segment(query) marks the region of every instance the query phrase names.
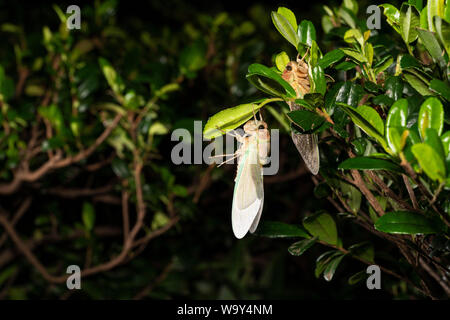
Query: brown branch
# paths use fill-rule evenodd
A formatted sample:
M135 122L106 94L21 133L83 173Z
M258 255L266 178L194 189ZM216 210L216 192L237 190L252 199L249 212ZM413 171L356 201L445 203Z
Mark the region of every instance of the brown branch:
M18 209L15 213L11 221L12 226L15 226L16 224L27 210L30 206L32 202L32 197L27 197L21 204ZM0 239L0 247L4 244L7 238L7 237L6 233L2 235Z
M128 206L129 194L127 190L128 182L127 180L124 180L122 184L122 189L123 187L122 194L122 199L121 197L122 203L122 208L123 226L124 244L129 235L129 210Z
M402 174L402 177L407 190L414 208L415 209L419 209L419 206L413 189L411 185L408 177L404 174Z
M12 194L19 188L22 182L33 182L39 179L51 170L67 166L73 163L78 162L90 156L96 149L99 146L106 140L113 130L118 124L122 116L121 114L117 114L111 125L107 127L104 131L89 148L79 152L77 155L61 159L61 153L60 149L55 155L52 155L47 162L33 172L27 171L18 171L11 182L4 184L0 184L0 194Z
M430 276L434 278L443 289L448 297L450 297L450 288L448 284L448 283L445 282L442 277L439 276L428 264L421 258L419 258L419 261L421 265L430 275Z
M114 189L115 184L110 184L105 186L97 188L69 188L57 187L46 190L47 193L53 195L58 196L64 198L70 198L85 197L98 195L107 193Z

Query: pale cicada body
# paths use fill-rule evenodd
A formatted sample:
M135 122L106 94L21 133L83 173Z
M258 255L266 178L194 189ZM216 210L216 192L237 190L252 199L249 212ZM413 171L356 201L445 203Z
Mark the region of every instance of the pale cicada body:
M244 237L248 231L253 233L257 228L262 213L264 198L263 177L262 166L268 162L268 157L270 149L270 135L265 122L256 120L249 120L244 126L245 136L237 136L238 141L242 143L237 152L238 156L238 164L233 198L232 211L232 228L235 236L239 239Z

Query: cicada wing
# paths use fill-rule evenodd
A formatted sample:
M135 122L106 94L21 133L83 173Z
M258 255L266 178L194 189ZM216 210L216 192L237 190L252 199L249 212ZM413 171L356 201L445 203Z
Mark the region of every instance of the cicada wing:
M318 138L317 134L298 134L293 132L291 133L292 139L296 147L310 172L315 175L319 172L320 164L320 158L318 144ZM300 106L292 102L288 102L291 111L303 109Z
M258 226L261 216L263 208L264 200L264 193L262 196L260 208L257 215L254 220L249 230L252 233L254 233L256 230Z
M232 211L232 228L235 236L239 239L243 238L256 221L255 230L257 225L256 219L259 220L262 209L264 193L262 175L262 168L257 159L257 151L256 147L249 147L242 157L241 161L238 166L238 171L235 182L236 181L233 198Z
M301 134L291 133L292 139L296 147L303 159L307 167L311 172L311 173L315 175L319 172L320 164L320 160L318 144L318 138L316 134Z

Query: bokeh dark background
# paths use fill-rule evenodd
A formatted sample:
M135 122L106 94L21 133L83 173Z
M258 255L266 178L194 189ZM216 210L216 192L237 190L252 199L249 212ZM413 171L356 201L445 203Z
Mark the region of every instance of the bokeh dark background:
M170 152L174 144L168 134L158 138L158 150L161 156L154 164L169 170L178 184L195 190L206 171L210 176L205 189L195 198L195 192L174 204L184 216L176 227L149 244L141 254L130 261L109 271L82 280L83 289L69 295L71 299L132 299L140 290L153 282L167 265L171 263L171 269L162 281L158 282L146 296L150 298L226 299L389 299L393 297L390 290L368 290L363 282L353 286L346 283L351 275L366 268L360 262L345 259L331 282L314 277L315 259L327 249L317 246L300 257L289 256L287 248L294 240L270 239L250 235L241 240L234 239L231 229L231 207L235 166L231 165L210 169L205 165L173 165L170 160ZM319 39L323 38L320 21L323 12L322 5L340 5L339 1L189 1L167 0L163 1L119 1L109 13L115 27L126 34L126 43L117 43L101 53L116 65L123 67L118 71L125 75L134 69L146 70L154 81L168 81L177 76L176 59L183 47L191 42L187 25L201 38L209 39L208 19L226 11L229 20L216 34L214 53L207 65L192 78L182 81L180 89L161 105L161 118L173 128L180 127L195 119L204 121L222 108L236 105L257 96L245 78L246 69L250 63L272 64L272 55L282 50L294 55L293 49L276 31L270 19L270 12L280 6L286 6L296 13L298 21L308 19L315 24ZM307 214L322 209L335 213L335 209L326 202L315 198L310 174L302 170L303 164L288 134L282 133L280 143L280 169L278 175L287 179L268 177L265 184L265 204L262 219L298 223ZM38 43L44 25L56 31L60 22L49 2L38 3L10 1L0 3L0 23L11 23L22 26L27 36ZM24 186L18 194L0 199L5 206L30 194L36 196L33 205L17 226L22 234L33 234L36 218L50 210L63 213L65 221L80 221L81 199L65 199L61 201L30 186ZM64 288L47 284L25 260L19 256L11 263L18 266L15 282L3 299L59 298L65 295ZM74 261L85 254L81 244L68 241L43 248L38 254L42 261L56 272L62 272L65 261ZM14 71L11 36L1 33L0 60L6 70ZM115 218L121 210L116 206L95 202L97 222L121 223ZM338 221L347 239L364 240L365 234L345 221ZM232 38L233 27L248 21L254 26L254 31ZM93 2L76 2L81 8L83 20L91 24ZM103 176L96 176L92 184L98 187L107 184L111 178L110 172L105 172ZM107 239L99 244L102 248L121 245L119 240ZM148 32L155 46L142 44L142 32ZM102 32L101 25L90 29L89 36L94 37ZM156 183L151 187L156 189L159 176L148 174L145 178ZM63 10L74 1L54 1ZM276 128L276 121L266 112L264 117ZM364 11L370 1L359 1L360 11ZM89 177L81 175L74 183L82 184ZM8 241L0 250L10 250L14 245ZM157 64L162 58L170 60L166 67ZM375 242L375 249L383 248L383 242ZM59 178L53 178L46 181L48 187ZM232 66L226 61L234 58ZM99 256L98 261L108 258Z

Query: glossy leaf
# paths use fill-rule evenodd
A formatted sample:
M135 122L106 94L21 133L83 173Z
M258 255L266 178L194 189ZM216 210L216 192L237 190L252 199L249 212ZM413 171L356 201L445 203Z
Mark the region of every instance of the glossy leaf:
M404 40L407 44L411 43L417 39L418 35L416 28L419 27L420 23L419 14L414 6L404 4L401 8L400 17L400 21L401 33Z
M418 126L420 135L423 140L425 136L425 130L428 128L434 128L437 132L439 136L442 132L444 123L444 112L442 104L438 99L434 97L430 97L424 101L420 108L418 118Z
M447 52L448 53L450 54L450 23L449 23L440 17L435 15L434 20L434 25L436 29L436 33L438 36L438 38L441 43Z
M433 95L433 92L429 90L429 86L428 83L424 82L424 80L420 78L416 75L405 71L403 75L407 82L419 93L423 96Z
M355 124L359 127L370 136L375 139L386 149L387 145L385 141L382 133L380 133L379 129L382 128L380 124L381 119L377 119L377 116L373 112L377 113L374 109L370 114L367 109L363 109L363 115L356 109L348 105L340 103L337 103L351 118ZM371 124L374 123L378 126L378 128ZM366 117L370 118L370 122L365 118Z
M325 122L325 118L324 118L316 113L306 110L297 110L287 113L287 115L291 121L296 124L300 129L301 127L301 132L306 132L311 131L318 128Z
M296 256L300 256L315 244L317 240L317 237L312 237L314 238L301 240L293 244L288 248L288 252L292 255Z
M255 233L257 235L272 238L290 238L295 237L310 238L310 236L305 229L301 226L283 223L281 222L267 221L263 221L259 226Z
M408 103L406 99L400 99L395 102L390 109L386 121L386 127L385 134L386 140L390 149L394 151L394 153L398 153L402 150L404 146L402 143L402 136L403 132L406 128L408 115Z
M438 79L432 79L430 83L430 84L429 88L439 94L443 97L448 101L450 101L450 85L446 82L442 81Z
M384 123L377 111L374 108L364 105L357 107L356 111L368 122L377 130L379 134L383 135L384 133Z
M244 104L234 107L225 109L219 112L213 116L209 118L205 126L203 131L203 135L205 139L212 139L219 136L225 134L221 131L227 131L232 130L240 126L253 117L253 112L256 112L260 107L256 104Z
M275 59L275 63L277 68L280 72L283 72L285 70L286 66L290 61L290 59L286 52L283 51L276 55Z
M276 96L296 97L295 91L290 84L283 79L278 73L267 67L263 65L259 64L251 64L248 69L247 80L260 90L269 94Z
M370 262L374 263L374 249L373 245L369 242L363 242L350 246L348 249L353 257L354 256L355 256Z
M333 259L327 266L325 269L323 274L326 281L331 281L335 273L337 268L345 256L345 254L341 254Z
M326 83L325 74L323 68L319 66L315 66L311 71L311 76L312 74L311 81L311 92L315 93L319 93L323 95L325 94L326 90Z
M389 212L379 218L375 224L375 229L386 233L401 234L428 234L439 233L443 231L442 225L429 218L428 218L421 214L413 212L403 211L396 211L392 212Z
M330 244L337 245L338 241L338 238L336 225L333 219L330 215L325 212L321 211L311 216L305 218L303 222L303 226L308 232L314 236L318 237L319 240L326 242Z
M300 43L305 44L311 47L312 45L312 40L316 41L316 31L314 26L312 22L308 20L302 20L299 26L298 27L298 38Z
M418 35L420 39L431 56L441 67L442 68L444 68L446 63L442 55L442 49L434 33L430 31L421 29L417 29Z
M387 18L387 22L399 33L400 33L400 12L396 7L391 4L383 4L379 6L383 8L383 13L386 17Z
M444 0L428 0L427 3L427 12L428 26L429 30L433 32L436 31L433 22L433 18L436 16L443 17L444 13Z
M392 162L387 160L368 157L355 157L347 159L341 163L338 167L339 169L350 170L348 169L367 170L384 170L396 172L400 172L402 171L400 166Z
M432 147L436 153L437 153L440 158L445 159L445 154L444 147L440 138L437 132L434 128L427 128L425 132L425 143Z
M420 166L429 177L433 180L438 180L441 182L445 181L446 173L445 175L446 169L444 161L439 155L432 147L425 143L419 143L412 146L411 150L413 154L417 160Z
M341 50L337 49L336 49L327 53L318 61L317 66L319 66L323 69L324 69L337 62L341 60L345 55Z
M282 36L287 40L295 47L297 48L297 44L299 43L299 38L297 34L297 25L292 25L288 18L278 12L272 12L272 15L271 13L273 23Z
M447 131L440 137L442 142L445 155L445 157L447 157L448 158L450 154L450 131Z

